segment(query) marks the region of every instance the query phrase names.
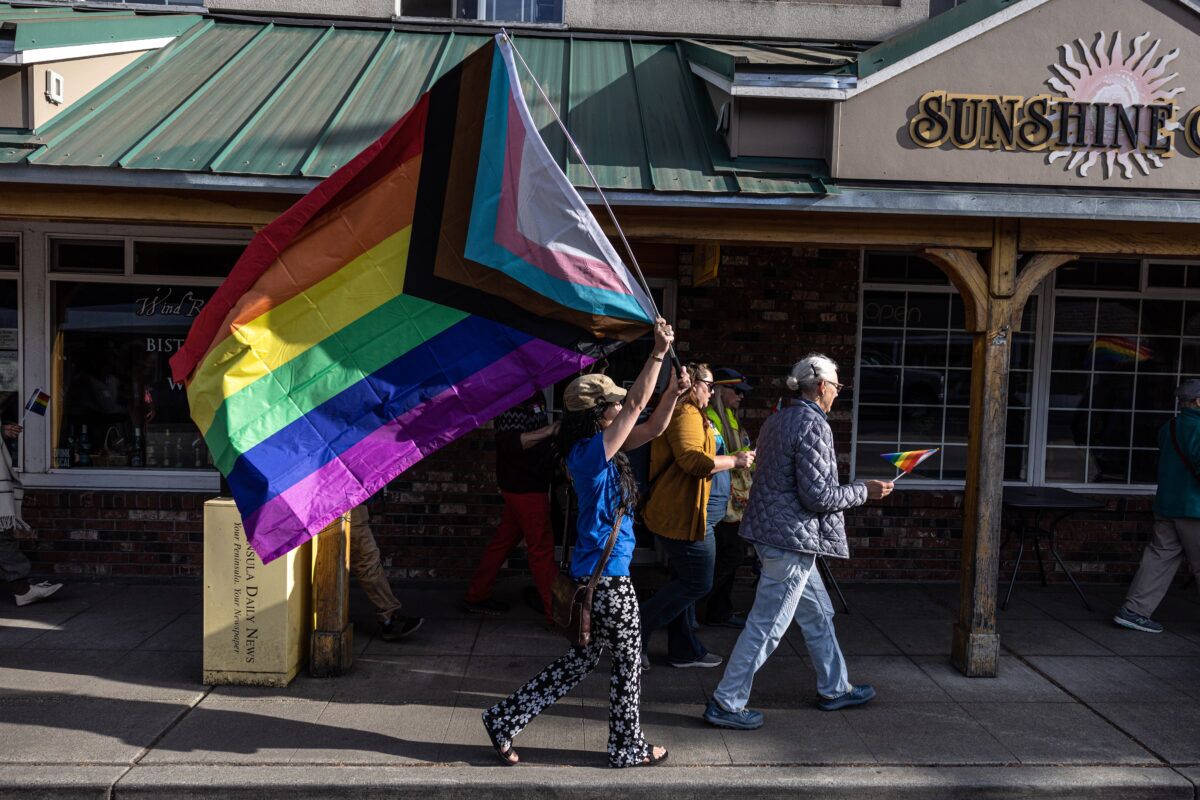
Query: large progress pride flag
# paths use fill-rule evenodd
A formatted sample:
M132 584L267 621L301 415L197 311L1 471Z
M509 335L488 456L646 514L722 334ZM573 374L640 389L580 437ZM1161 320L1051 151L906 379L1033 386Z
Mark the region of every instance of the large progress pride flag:
M649 331L653 307L541 140L521 93L509 41L500 35L441 78L394 127L257 235L195 323L183 348L171 361L175 380L186 380L191 413L232 490L252 546L268 562L310 538L343 512L365 500L418 460L543 388L586 367L612 349Z

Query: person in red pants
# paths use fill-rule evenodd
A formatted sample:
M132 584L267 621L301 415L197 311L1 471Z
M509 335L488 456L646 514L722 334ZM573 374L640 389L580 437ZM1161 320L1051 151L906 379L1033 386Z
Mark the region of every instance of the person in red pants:
M525 402L502 414L496 421L497 482L504 501L504 507L500 524L484 552L465 596L461 609L469 613L497 615L507 612L509 605L491 596L499 570L515 546L524 538L530 568L548 620L551 588L558 571L554 558L549 493L553 461L552 439L558 428L558 423L548 424L542 397L539 392Z

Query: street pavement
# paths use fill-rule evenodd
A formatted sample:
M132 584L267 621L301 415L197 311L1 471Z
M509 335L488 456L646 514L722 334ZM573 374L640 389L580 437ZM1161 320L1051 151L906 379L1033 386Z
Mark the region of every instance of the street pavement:
M609 770L605 765L608 662L516 739L523 765L509 770L497 762L480 724L479 713L564 651L563 643L520 604L521 582L506 582L497 593L514 604L506 617L481 619L457 611L460 585L416 583L397 587L408 611L428 618L416 635L395 644L377 639L365 599L354 596L356 664L343 678L319 680L302 675L285 689L202 686L200 587L72 583L50 602L22 608L0 603L0 798L422 797L734 797L993 797L1200 798L1200 593L1172 592L1156 616L1168 629L1158 636L1120 630L1109 619L1122 594L1116 587L1084 587L1097 611L1088 613L1069 587L1020 586L1000 621L1003 651L998 679L967 679L950 667L947 657L958 590L953 585L844 584L851 611L835 621L854 681L873 683L880 696L867 707L828 713L814 709L814 675L798 631L792 631L758 676L751 705L767 715L764 728L749 733L714 729L699 718L722 670L674 669L665 663L665 632L651 642L652 669L644 675L642 717L648 740L671 749L668 763L652 769ZM704 627L699 635L713 653L728 653L737 631Z

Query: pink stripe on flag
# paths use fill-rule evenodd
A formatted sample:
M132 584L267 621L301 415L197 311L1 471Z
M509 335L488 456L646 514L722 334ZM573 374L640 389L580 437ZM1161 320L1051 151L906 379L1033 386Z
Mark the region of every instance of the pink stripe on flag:
M595 360L535 338L504 357L383 426L252 513L244 522L251 543L265 564L303 543L340 515L340 509L361 504L415 462L529 397L531 385L545 386L569 376ZM465 409L463 396L486 396L502 386L502 390L479 409Z
M519 195L519 181L526 131L514 99L509 97L508 134L505 151L505 160L495 232L495 241L514 255L551 276L572 283L617 292L624 295L632 294L628 285L622 281L614 267L602 261L579 254L553 250L540 243L528 239L519 228L516 208Z

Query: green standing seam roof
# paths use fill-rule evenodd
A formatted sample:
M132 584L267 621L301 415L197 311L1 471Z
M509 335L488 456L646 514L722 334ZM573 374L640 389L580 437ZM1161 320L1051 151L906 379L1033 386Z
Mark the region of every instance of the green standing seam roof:
M532 117L546 146L559 164L565 164L568 144L560 126L554 117L555 113L565 121L564 97L569 96L569 73L567 68L570 58L570 40L535 37L514 38L515 45L529 67L529 71L518 69L523 94L527 99ZM533 73L550 102L543 99L529 72Z
M1024 0L968 0L959 5L919 24L910 29L863 52L857 62L858 78L865 78L973 25L998 12L1019 4Z
M435 80L489 40L485 35L205 19L162 49L147 53L34 132L0 132L0 164L60 165L269 177L328 177L394 124ZM526 35L514 40L605 189L642 192L810 194L827 192L824 162L757 163L744 170L729 158L726 145L715 129L715 115L701 79L691 74L683 42ZM532 114L550 148L575 185L587 189L593 185L525 71L518 67Z
M434 34L399 34L388 32L387 38L380 46L348 95L344 98L336 119L331 122L302 166L300 173L308 177L327 177L353 158L400 118L417 100L429 82L429 75L445 43L445 37Z

